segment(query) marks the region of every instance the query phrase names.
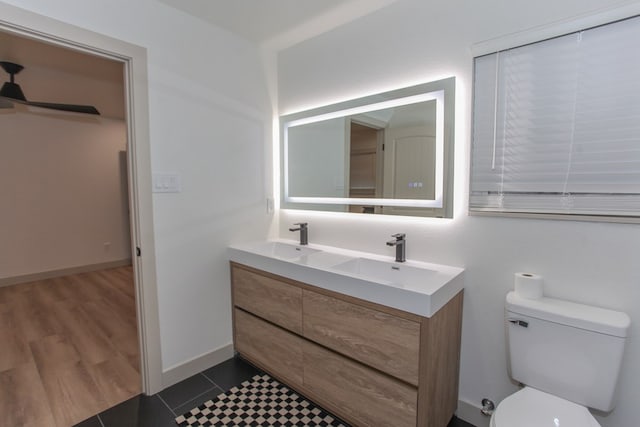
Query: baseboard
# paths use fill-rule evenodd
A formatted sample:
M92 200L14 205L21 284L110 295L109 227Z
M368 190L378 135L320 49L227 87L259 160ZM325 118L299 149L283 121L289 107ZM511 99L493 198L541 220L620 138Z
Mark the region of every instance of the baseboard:
M458 406L456 412L456 416L461 419L477 427L489 427L490 421L490 417L484 415L480 412L481 408L479 405L477 406L462 399L458 401Z
M0 278L0 287L8 286L42 280L69 275L120 267L133 264L131 258L126 259L106 262L68 268L29 274L25 275L2 278Z
M234 356L234 348L232 342L226 345L210 352L196 357L188 361L169 368L163 372L162 379L163 389L164 389L200 372L231 358Z

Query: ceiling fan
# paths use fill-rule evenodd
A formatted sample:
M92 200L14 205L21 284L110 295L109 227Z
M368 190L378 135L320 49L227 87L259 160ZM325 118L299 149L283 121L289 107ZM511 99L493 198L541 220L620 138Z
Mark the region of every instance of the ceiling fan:
M15 63L4 61L0 61L0 67L10 75L10 81L4 83L0 91L0 108L7 108L11 107L13 102L15 102L31 106L56 110L97 115L101 114L94 106L83 105L65 104L41 102L28 101L19 85L14 82L14 76L20 72L25 67Z

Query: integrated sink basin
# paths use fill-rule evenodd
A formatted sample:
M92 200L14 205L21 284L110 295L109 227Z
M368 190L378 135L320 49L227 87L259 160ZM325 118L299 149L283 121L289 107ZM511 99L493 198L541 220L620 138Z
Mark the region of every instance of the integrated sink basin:
M394 286L408 288L424 286L438 272L427 268L419 268L408 265L404 263L399 263L391 261L383 261L365 258L357 258L332 266L335 270L364 277L373 281L386 282Z
M391 257L321 245L300 245L294 241L280 239L229 246L228 251L230 261L238 263L307 284L423 316L430 317L463 289L463 269L439 264L426 263L410 260L400 264Z
M319 252L321 250L311 248L307 246L298 245L279 241L267 241L265 242L257 243L251 248L259 253L276 258L288 260Z

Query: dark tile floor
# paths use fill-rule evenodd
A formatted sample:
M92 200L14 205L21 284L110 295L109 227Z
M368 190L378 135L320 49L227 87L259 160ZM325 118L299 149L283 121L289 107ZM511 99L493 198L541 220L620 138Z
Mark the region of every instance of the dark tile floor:
M166 389L152 396L139 395L109 409L78 424L73 427L176 427L175 417L182 414L253 377L262 372L241 359L236 357L204 371ZM454 417L447 427L475 427Z

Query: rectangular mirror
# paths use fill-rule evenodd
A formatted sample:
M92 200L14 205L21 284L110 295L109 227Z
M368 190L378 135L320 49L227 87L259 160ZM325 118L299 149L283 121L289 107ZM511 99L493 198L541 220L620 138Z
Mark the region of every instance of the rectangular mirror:
M455 77L369 96L280 117L281 135L281 191L283 208L363 213L447 217L452 217L453 140L454 119Z

